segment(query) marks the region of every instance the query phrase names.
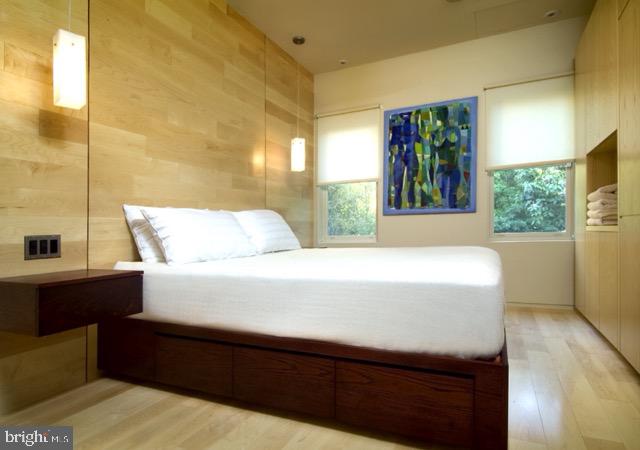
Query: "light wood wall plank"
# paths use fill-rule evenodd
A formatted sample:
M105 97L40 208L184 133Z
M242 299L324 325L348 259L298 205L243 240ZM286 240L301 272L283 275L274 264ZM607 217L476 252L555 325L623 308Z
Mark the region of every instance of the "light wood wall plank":
M42 55L20 48L8 42L4 47L4 70L10 73L46 84L52 84L51 61L51 57Z
M58 27L66 27L66 2L19 2L0 0L0 150L0 275L6 276L86 268L87 228L87 173L86 108L76 111L55 107L52 100L51 61L53 35ZM40 339L0 332L0 415L83 384L85 380L85 328ZM62 234L62 258L24 261L23 236L29 234ZM74 0L72 29L86 35L87 29L87 3Z
M7 412L17 410L35 402L42 400L81 385L85 382L85 361L84 357L86 344L85 329L78 329L66 334L64 339L54 338L47 343L47 338L26 338L29 345L23 345L24 340L17 340L17 344L26 350L2 357L2 381L0 385L0 411ZM0 339L6 338L4 334L0 334Z

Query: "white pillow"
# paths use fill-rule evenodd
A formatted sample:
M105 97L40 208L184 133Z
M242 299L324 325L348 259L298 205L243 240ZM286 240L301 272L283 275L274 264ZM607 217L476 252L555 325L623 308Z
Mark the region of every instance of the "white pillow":
M144 263L164 262L165 259L153 229L141 212L141 206L127 205L123 205L123 208L126 220L135 242L140 256Z
M231 212L180 208L143 208L142 212L145 217L158 236L165 257L168 264L173 265L255 255L256 250L234 216Z
M295 250L301 248L300 243L291 229L281 215L274 211L270 210L251 210L233 213L259 253L264 253L287 250Z

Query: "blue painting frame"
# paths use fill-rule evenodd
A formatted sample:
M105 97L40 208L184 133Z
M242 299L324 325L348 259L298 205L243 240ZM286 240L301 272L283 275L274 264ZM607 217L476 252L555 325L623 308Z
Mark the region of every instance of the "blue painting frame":
M383 215L404 215L427 214L460 213L476 213L477 159L477 113L478 97L466 97L456 99L388 110L384 114L384 128L383 135L384 145L383 164L384 168L383 195ZM391 177L396 181L400 172L390 173L390 160L394 160L394 170L398 169L395 156L391 159L390 148L398 152L397 141L397 128L401 120L403 128L402 139L406 139L407 125L411 128L411 136L417 132L420 140L420 150L432 138L419 133L418 128L413 129L413 121L416 113L429 109L434 109L439 112L438 107L447 107L447 111L451 112L451 107L464 108L464 114L468 114L468 121L467 128L458 125L446 128L445 132L453 133L450 137L461 146L466 139L466 151L462 154L465 160L460 163L470 170L460 172L461 167L457 166L453 171L446 171L446 175L441 175L443 171L435 172L432 165L439 167L440 158L433 158L438 163L428 164L427 172L427 179L431 178L435 181L437 175L446 176L449 182L447 189L449 195L443 200L438 186L422 187L418 191L421 196L420 206L416 206L416 192L413 193L413 205L408 201L406 207L402 207L402 198L401 207L397 209L397 185L393 183L394 196L390 190ZM458 176L456 187L462 184L468 189L462 198L466 198L464 206L449 207L449 203L456 203L456 195L451 196L451 176ZM436 195L432 195L431 188L435 193L436 187L442 204L437 206L433 199ZM403 156L400 164L404 164L403 181L405 183L408 168ZM449 138L440 133L441 146ZM421 162L417 171L424 170ZM413 145L417 147L417 140L413 139ZM391 129L392 119L396 130ZM430 122L422 121L422 114L420 118L421 124ZM450 148L456 145L449 143ZM407 124L407 116L411 123ZM401 145L406 149L404 141ZM463 177L468 173L468 179ZM421 130L426 134L428 130ZM391 145L393 139L396 143ZM416 156L415 162L419 161ZM465 134L463 130L468 130ZM465 138L461 140L464 134Z

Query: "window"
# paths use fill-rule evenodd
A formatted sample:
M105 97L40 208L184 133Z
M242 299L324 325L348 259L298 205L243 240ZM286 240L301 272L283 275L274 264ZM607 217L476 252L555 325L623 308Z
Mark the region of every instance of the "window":
M321 195L326 198L321 203L326 206L321 215L322 229L326 231L321 241L325 243L340 241L375 241L376 234L377 182L359 182L357 183L348 183L334 184L321 188Z
M317 175L318 201L317 205L318 241L323 244L342 243L375 242L377 226L377 186L379 166L380 110L376 108L362 111L325 116L318 119L318 170Z
M500 238L568 238L571 229L572 189L573 185L572 164L575 153L573 131L574 127L573 76L561 76L542 80L514 84L486 90L487 138L487 170L492 180L492 210L491 235Z
M561 236L567 234L568 224L568 182L570 166L563 164L497 170L493 172L493 235L531 233L546 234L551 233Z

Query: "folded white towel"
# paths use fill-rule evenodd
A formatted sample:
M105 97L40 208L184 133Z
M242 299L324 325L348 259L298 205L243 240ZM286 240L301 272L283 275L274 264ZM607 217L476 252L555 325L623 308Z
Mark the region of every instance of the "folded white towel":
M608 185L604 186L603 186L597 189L596 192L605 193L613 193L617 192L617 183L616 183Z
M617 217L609 219L605 218L589 218L587 221L587 225L590 226L611 225L616 225L617 223Z
M604 218L617 217L618 213L616 208L612 210L611 209L607 210L589 210L586 215L590 218Z
M617 207L617 200L607 199L601 199L596 201L588 203L587 208L590 210L596 210L609 208L613 207Z
M613 200L617 201L617 194L613 193L605 193L601 192L595 191L586 196L589 202L593 202L601 200Z

